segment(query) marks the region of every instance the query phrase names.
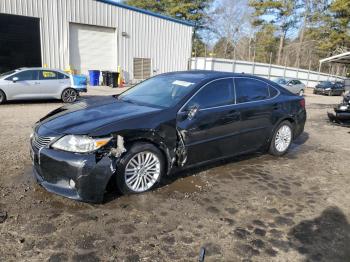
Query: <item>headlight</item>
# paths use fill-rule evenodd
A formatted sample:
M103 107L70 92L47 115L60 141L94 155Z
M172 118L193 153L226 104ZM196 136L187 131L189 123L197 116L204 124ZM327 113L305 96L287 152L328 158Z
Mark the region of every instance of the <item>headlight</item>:
M108 143L112 138L111 137L103 138L94 138L87 136L65 135L67 136L65 136L61 138L52 145L53 148L65 151L80 153L86 153L94 151L102 147Z

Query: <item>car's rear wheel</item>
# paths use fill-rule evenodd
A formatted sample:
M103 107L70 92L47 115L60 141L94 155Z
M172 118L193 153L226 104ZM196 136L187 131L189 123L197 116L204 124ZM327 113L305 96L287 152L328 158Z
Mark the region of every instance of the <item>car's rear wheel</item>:
M304 94L304 90L300 90L299 92L299 96L303 96Z
M332 91L328 91L328 96L332 96L333 95Z
M62 93L62 96L61 97L63 102L66 103L72 103L76 101L78 96L78 92L75 90L71 88L67 88L69 89L65 89Z
M5 93L1 90L0 91L0 104L2 104L6 102L6 97Z
M281 156L285 154L287 152L291 145L293 137L293 129L292 124L288 121L283 121L276 129L272 138L269 150L270 154L277 156Z
M122 158L117 168L117 185L122 194L133 194L142 193L150 190L154 188L159 182L164 172L164 158L162 154L158 148L151 144L145 143L137 143L132 146Z

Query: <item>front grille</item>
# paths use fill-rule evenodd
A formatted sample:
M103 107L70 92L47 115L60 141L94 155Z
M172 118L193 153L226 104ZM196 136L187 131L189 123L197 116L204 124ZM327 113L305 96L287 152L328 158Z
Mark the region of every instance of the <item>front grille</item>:
M36 134L35 133L32 139L32 143L35 148L39 150L40 149L47 146L52 140L53 142L54 137L47 137L39 136Z

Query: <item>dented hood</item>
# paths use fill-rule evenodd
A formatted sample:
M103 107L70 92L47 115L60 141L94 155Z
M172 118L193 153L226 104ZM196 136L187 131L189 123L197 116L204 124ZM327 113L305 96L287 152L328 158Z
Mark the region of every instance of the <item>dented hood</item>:
M122 101L114 97L99 97L81 101L73 104L63 106L51 112L40 120L39 129L41 125L57 133L64 134L88 134L97 129L109 124L123 120L138 117L143 117L161 110L161 109L152 107L134 104Z

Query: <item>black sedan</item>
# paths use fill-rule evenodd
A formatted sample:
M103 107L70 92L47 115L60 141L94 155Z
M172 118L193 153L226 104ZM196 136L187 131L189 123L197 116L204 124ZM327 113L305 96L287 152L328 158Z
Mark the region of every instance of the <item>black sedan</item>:
M338 95L343 95L345 92L345 87L344 83L340 82L323 81L321 82L315 86L313 93L315 94L319 94L331 96Z
M146 80L118 96L89 99L59 108L50 113L36 124L31 140L31 153L35 176L40 184L49 191L77 200L92 202L101 202L109 182L116 182L119 189L124 194L145 192L155 187L162 177L172 174L172 171L237 155L264 149L277 156L285 154L294 139L302 133L306 119L305 103L304 99L291 93L275 83L256 76L209 71L189 71L163 74Z

